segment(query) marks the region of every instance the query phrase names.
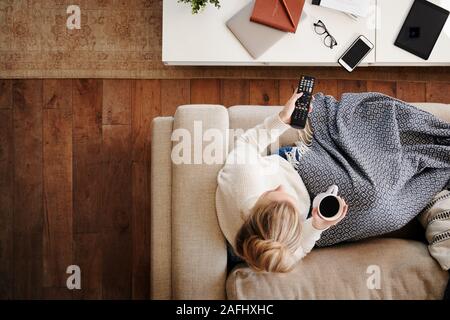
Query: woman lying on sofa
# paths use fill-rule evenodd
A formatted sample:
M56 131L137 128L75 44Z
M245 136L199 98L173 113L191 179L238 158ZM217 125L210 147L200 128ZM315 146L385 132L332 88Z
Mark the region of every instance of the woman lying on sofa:
M340 102L329 96L316 95L306 128L299 132L299 140L294 147L283 148L276 154L266 155L268 147L290 128L290 118L300 94L294 94L280 113L267 118L263 123L247 131L237 139L234 148L228 156L225 165L219 173L216 200L218 218L221 229L236 254L257 271L287 272L317 245L326 246L345 241L354 241L387 233L401 228L419 214L438 192L448 186L450 179L450 125L425 112L400 101L378 94L344 94ZM329 222L320 217L317 208L311 208L311 199L332 184L339 185L342 199L346 199L349 205L344 202L344 212L338 220Z

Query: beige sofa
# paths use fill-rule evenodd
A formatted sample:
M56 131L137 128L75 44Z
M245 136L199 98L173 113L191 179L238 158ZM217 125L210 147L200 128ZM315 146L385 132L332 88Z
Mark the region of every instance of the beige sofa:
M241 264L227 275L227 257L226 242L218 224L215 209L216 176L223 164L173 164L171 160L172 141L171 134L175 129L185 128L194 136L194 121L203 121L203 130L215 128L223 132L227 129L249 128L263 121L265 117L279 111L281 107L236 106L227 109L218 105L186 105L178 108L174 117L159 117L154 120L152 132L151 197L152 210L151 223L151 295L153 299L389 299L441 299L449 276L429 254L426 243L409 239L381 238L326 248L316 248L289 274L257 273ZM421 103L416 105L450 122L450 105ZM289 131L281 139L281 145L292 143L295 139L295 132ZM410 233L406 237L417 238L417 234Z

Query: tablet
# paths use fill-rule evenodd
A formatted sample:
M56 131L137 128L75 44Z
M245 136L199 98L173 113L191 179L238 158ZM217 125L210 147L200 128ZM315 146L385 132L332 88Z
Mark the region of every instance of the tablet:
M449 11L430 2L425 0L415 0L407 17L395 42L395 45L411 53L416 55L425 60L429 58L449 15Z

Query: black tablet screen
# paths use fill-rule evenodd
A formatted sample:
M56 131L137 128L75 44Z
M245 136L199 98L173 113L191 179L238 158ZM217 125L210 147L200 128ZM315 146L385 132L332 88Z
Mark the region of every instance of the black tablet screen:
M444 9L425 0L415 0L395 43L395 45L412 53L426 60L428 59L437 40L446 22L449 12Z

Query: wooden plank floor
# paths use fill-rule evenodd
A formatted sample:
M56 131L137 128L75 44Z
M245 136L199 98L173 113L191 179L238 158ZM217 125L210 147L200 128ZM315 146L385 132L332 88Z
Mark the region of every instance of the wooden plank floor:
M286 101L297 84L296 79L274 80L211 79L203 80L128 80L0 80L0 298L121 299L149 298L149 285L150 157L150 125L153 117L173 114L178 105L191 103L214 103L227 105L246 104L277 105ZM450 82L400 82L327 79L318 81L316 91L338 96L345 92L378 91L412 102L421 101L450 103ZM66 289L66 267L71 264L80 265L82 272L82 290L70 291Z

